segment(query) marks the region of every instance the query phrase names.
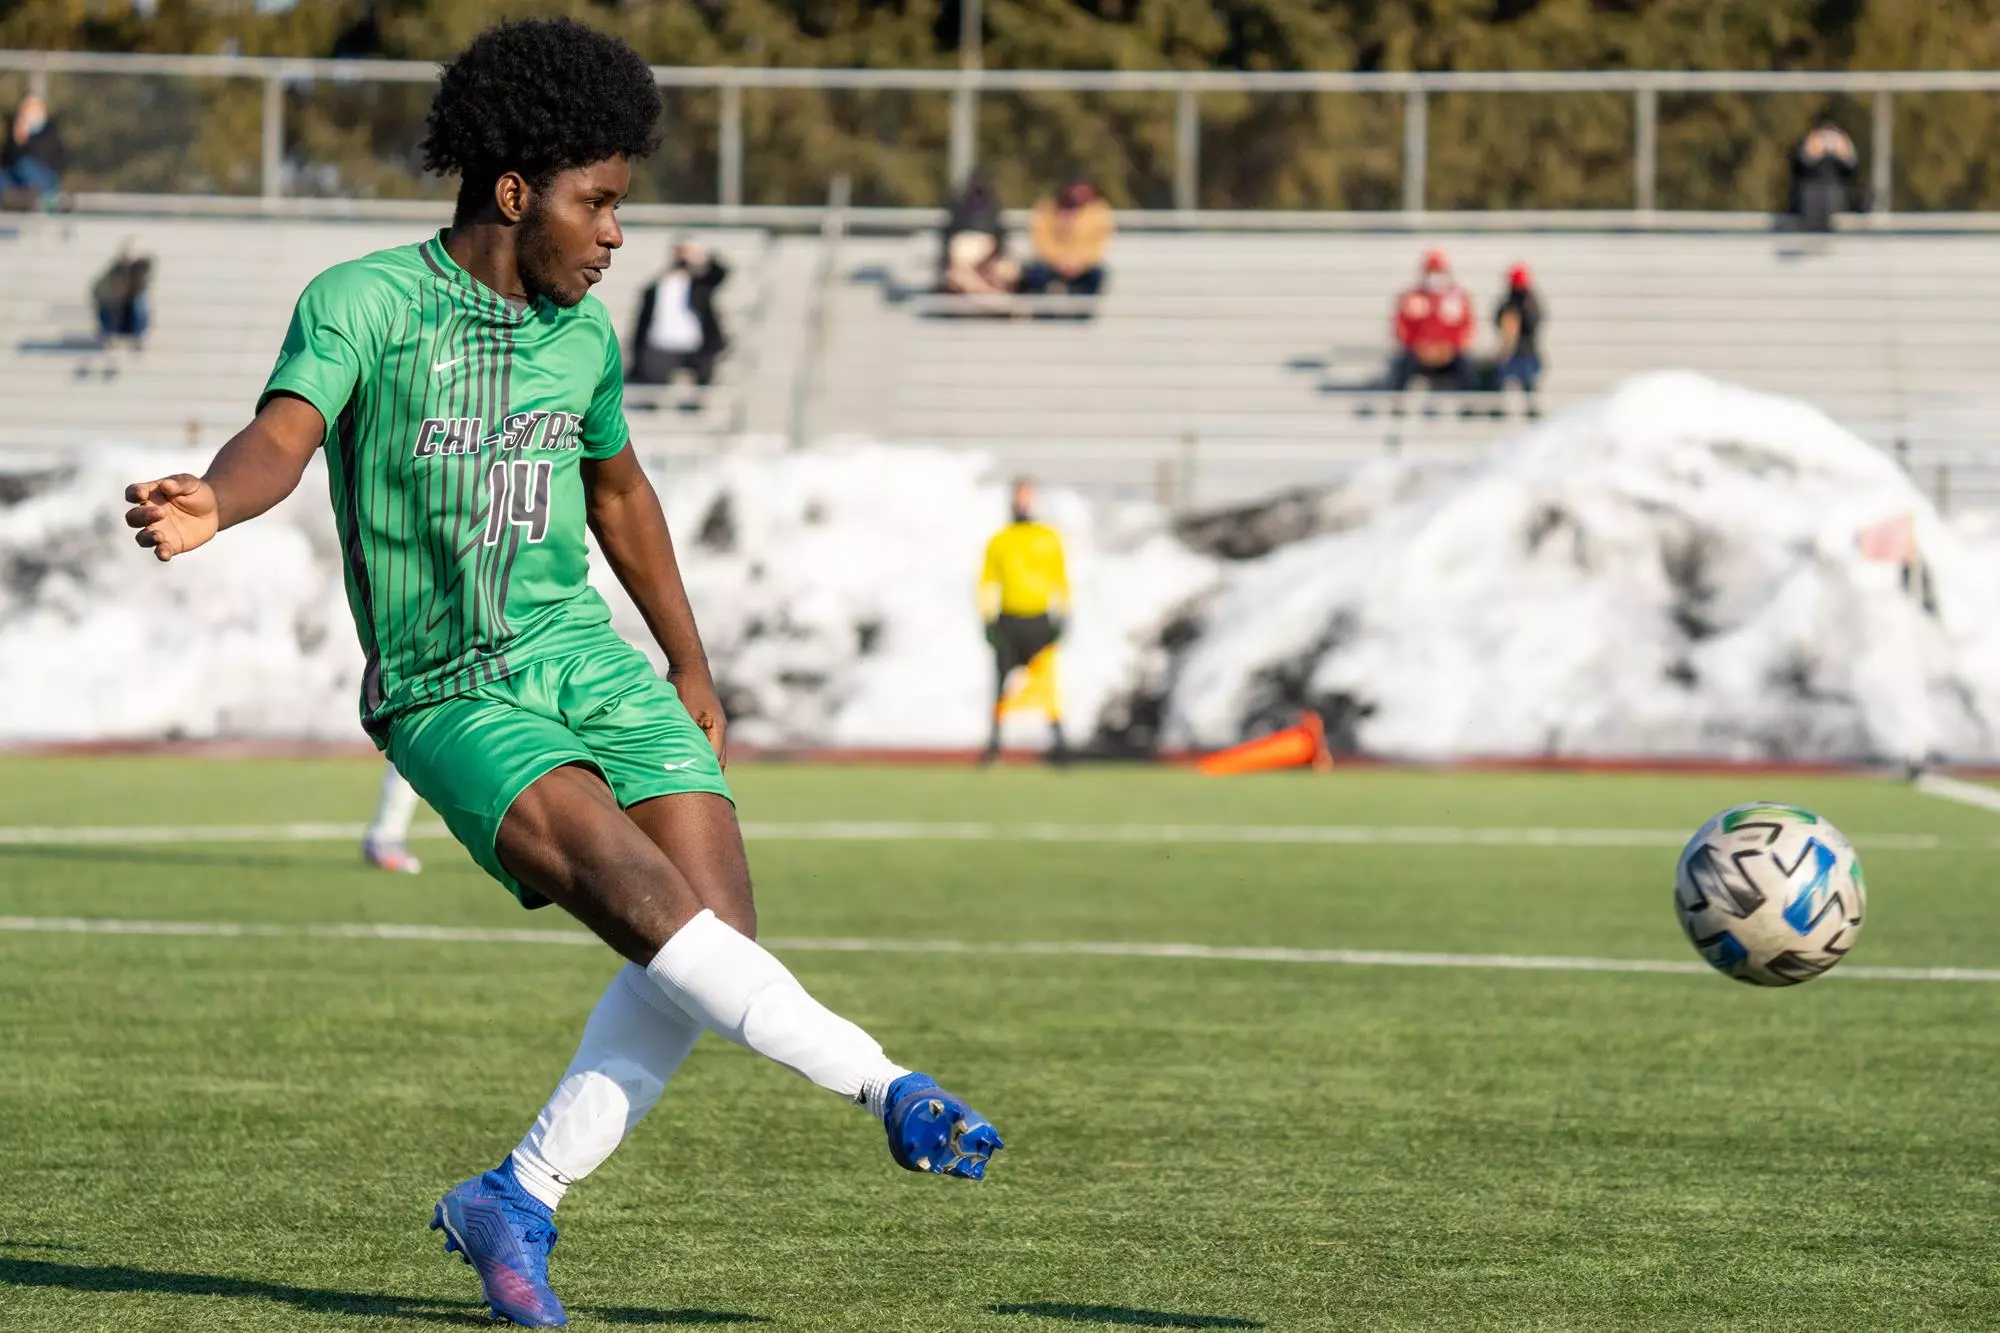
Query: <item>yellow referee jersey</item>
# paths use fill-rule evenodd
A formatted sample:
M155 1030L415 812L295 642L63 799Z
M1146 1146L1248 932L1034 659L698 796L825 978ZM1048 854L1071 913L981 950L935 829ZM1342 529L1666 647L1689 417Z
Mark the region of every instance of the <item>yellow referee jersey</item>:
M995 534L987 545L979 586L979 597L982 613L989 621L996 614L1011 616L1036 616L1052 612L1063 615L1068 610L1069 592L1062 543L1054 529L1037 521L1015 521Z

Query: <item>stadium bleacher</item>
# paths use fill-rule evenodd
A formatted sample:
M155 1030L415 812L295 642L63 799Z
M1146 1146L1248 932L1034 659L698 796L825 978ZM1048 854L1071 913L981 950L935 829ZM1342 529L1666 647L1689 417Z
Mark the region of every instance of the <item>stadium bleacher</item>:
M1530 263L1548 304L1544 409L1554 410L1640 371L1680 366L1808 400L1881 447L1897 449L1925 485L1956 500L2000 490L2000 474L1984 458L1993 397L1979 387L2000 356L2000 328L1988 315L2000 286L2000 247L1984 236L1680 234L1376 234L1126 233L1112 251L1112 290L1090 319L948 318L924 299L936 253L935 236L846 237L830 256L820 236L703 230L734 271L720 298L736 347L698 410L683 410L684 395L634 391L632 421L639 444L665 457L691 458L748 438L852 436L975 447L1064 483L1206 504L1331 478L1386 449L1459 460L1519 427L1523 403L1490 395L1410 400L1370 387L1385 365L1389 308L1427 246L1443 247L1487 320L1509 263ZM330 263L423 234L422 223L85 217L25 218L0 247L11 280L0 294L0 393L10 405L0 447L50 449L94 438L214 447L242 418L260 386L300 286ZM152 335L143 354L89 350L89 281L126 237L158 257ZM623 332L672 235L665 227L636 227L600 292Z
M1991 489L1982 461L1992 397L1979 389L2000 357L2000 331L1986 314L2000 286L2000 247L1981 237L1616 234L1580 235L1124 235L1114 247L1112 293L1089 322L932 318L883 299L883 272L915 281L931 261L933 241L849 242L851 283L837 293L829 417L837 428L870 435L974 442L1045 471L1099 483L1191 468L1179 487L1204 500L1326 478L1384 449L1459 456L1519 427L1519 408L1480 394L1423 408L1368 386L1385 370L1393 295L1412 280L1423 249L1442 246L1488 321L1510 263L1528 261L1547 302L1545 405L1554 409L1647 369L1688 368L1813 402L1872 442L1901 450L1928 482L1945 465L1965 484Z
M214 448L240 426L256 400L300 290L315 274L343 260L422 237L425 226L406 222L320 222L32 217L0 243L0 259L11 279L0 292L0 400L11 405L0 448L61 449L92 439ZM785 328L784 292L799 296L809 285L803 277L766 285L767 275L786 276L762 231L714 231L703 235L733 268L717 299L739 348L704 396L635 387L629 396L634 435L643 445L672 454L707 452L717 439L781 426L758 418L753 404L785 401L789 380L767 384L763 351L784 352L785 338L760 334L768 318ZM128 238L157 259L151 296L152 328L143 352L95 350L88 288L119 245ZM671 233L636 227L600 290L624 338L644 287L664 263Z

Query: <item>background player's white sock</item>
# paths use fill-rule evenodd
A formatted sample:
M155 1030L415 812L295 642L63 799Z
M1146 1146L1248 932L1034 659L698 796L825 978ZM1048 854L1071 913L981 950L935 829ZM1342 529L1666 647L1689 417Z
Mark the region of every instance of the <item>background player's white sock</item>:
M641 967L627 963L612 980L590 1016L577 1051L559 1085L512 1156L516 1178L527 1191L554 1209L570 1184L594 1170L652 1108L702 1032L702 1026L660 992Z
M401 845L406 842L415 810L419 800L417 793L391 764L385 765L376 815L365 836L369 843Z
M827 1089L881 1114L886 1085L909 1071L886 1059L879 1044L862 1029L816 1002L777 958L705 909L679 930L649 963L646 972L668 997L708 1028L791 1069Z

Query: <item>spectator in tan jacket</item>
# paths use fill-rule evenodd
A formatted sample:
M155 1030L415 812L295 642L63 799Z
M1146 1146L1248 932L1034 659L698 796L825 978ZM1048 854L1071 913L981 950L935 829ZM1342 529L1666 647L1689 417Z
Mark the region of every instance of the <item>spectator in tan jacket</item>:
M1098 295L1106 280L1104 257L1115 230L1112 211L1089 183L1076 179L1052 196L1044 196L1034 207L1030 231L1036 257L1023 273L1020 290L1031 293L1059 291L1075 295Z

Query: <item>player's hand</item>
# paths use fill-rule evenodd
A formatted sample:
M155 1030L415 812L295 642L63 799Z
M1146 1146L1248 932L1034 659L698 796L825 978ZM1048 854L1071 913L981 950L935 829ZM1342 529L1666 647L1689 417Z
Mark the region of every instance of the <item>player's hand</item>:
M140 547L151 549L162 563L208 542L219 530L219 511L215 493L207 483L190 474L181 474L128 486L124 498L135 506L126 513L127 525L138 530L134 538Z
M726 768L726 718L713 682L706 677L695 679L670 673L669 677L688 712L707 737L721 765Z

